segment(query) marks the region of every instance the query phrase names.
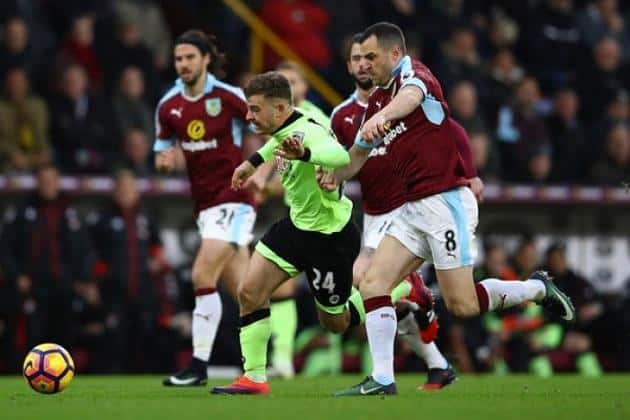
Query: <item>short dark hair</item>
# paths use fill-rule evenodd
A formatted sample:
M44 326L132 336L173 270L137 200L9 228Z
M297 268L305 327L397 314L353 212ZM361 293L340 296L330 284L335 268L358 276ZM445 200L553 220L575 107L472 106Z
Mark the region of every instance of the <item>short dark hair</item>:
M372 36L376 36L378 44L387 47L391 47L398 44L401 48L404 55L407 52L405 39L401 28L394 24L387 22L380 22L370 26L366 29L365 29L360 37L360 42L363 42Z
M196 46L200 51L202 55L209 54L211 61L208 70L214 74L220 73L225 62L225 54L219 51L217 40L215 36L211 34L207 34L200 30L192 29L181 34L176 40L174 46L181 44L190 44Z
M277 98L284 99L290 102L292 97L290 84L287 79L283 75L276 71L265 72L267 73L258 74L252 78L244 89L246 97L261 94L266 98Z
M346 60L350 60L352 47L353 45L358 43L358 44L362 43L362 39L363 33L356 33L351 37L346 39L346 43L344 47L345 56Z

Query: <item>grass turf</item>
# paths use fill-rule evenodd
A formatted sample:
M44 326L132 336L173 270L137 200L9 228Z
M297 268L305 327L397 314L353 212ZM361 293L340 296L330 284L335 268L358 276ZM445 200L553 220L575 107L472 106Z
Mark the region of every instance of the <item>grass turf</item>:
M31 390L21 377L0 377L0 418L5 419L170 419L174 420L195 419L343 419L347 420L362 419L482 419L493 420L516 419L573 419L630 419L630 375L611 375L598 379L585 379L575 376L557 376L550 379L541 379L528 376L462 376L458 382L442 391L424 392L415 389L425 378L420 375L398 375L397 380L399 395L392 397L332 398L330 392L356 384L361 378L357 376L340 376L272 382L272 394L268 396L209 396L209 386L228 382L213 381L206 387L173 389L163 387L159 376L83 376L77 377L66 391L55 395L40 395Z

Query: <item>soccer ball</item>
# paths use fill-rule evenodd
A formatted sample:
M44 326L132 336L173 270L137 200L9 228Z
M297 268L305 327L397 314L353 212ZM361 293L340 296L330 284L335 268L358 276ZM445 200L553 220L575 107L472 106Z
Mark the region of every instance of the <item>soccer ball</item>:
M75 373L75 367L74 362L69 353L62 346L52 343L45 343L36 346L29 352L24 361L23 366L23 375L32 389L40 393L49 394L57 393L62 391L69 385L73 378Z

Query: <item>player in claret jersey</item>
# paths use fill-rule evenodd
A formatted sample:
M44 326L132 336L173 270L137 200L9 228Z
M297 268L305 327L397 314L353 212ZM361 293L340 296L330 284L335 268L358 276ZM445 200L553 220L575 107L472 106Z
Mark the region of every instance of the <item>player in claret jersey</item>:
M407 56L402 31L394 24L378 23L366 29L361 37L361 63L378 89L370 95L364 121L354 145L350 150L351 164L334 172L334 182L339 182L354 175L367 160L370 153L383 143L392 163L395 175L402 180L405 190L405 202L387 229L385 238L380 242L361 284L361 292L367 314L366 327L373 364L373 374L356 386L340 391L336 395L370 395L394 393L393 344L396 332L396 317L390 296L391 291L407 273L414 271L425 261L434 262L442 296L448 309L459 317L473 317L490 310L506 308L530 300L541 303L553 313L568 321L575 319L575 311L569 298L556 287L546 272L536 272L523 282L506 282L495 279L487 279L475 285L472 274L473 260L472 241L478 218L477 202L468 182L463 161L452 135L448 109L440 84L424 64Z
M177 39L174 49L175 67L179 78L172 89L166 93L157 106L156 115L157 139L154 146L157 169L169 171L175 168L176 147L181 147L185 158L197 222L202 241L192 269L192 276L195 298L192 325L193 357L189 367L163 380L166 386L192 386L205 384L207 380L207 365L222 314L222 303L216 288L219 277L223 280L223 285L235 296L239 280L245 276L249 257L247 246L251 240L256 215L249 192L244 190L234 191L229 187L232 173L242 160L242 131L248 106L241 90L216 79L207 68L218 69L222 59L213 40L200 31L191 30L184 33Z
M363 222L363 245L353 268L354 284L359 287L372 256L378 245L385 235L385 229L396 215L398 208L405 202L405 193L402 180L394 174L394 169L387 155L387 145L381 145L370 153L368 159L356 176L361 186L364 213ZM456 375L433 341L436 337L438 324L433 309L433 302L430 291L424 285L420 275L414 272L405 279L415 288L408 299L416 305L402 301L396 305L399 335L427 365L429 372L427 382L423 385L423 389L439 389L455 380ZM350 97L335 108L331 115L331 127L337 138L345 147L350 148L353 144L367 108L367 103L373 84L367 72L361 67L360 33L353 37L348 50L347 64L348 70L355 83L356 90Z

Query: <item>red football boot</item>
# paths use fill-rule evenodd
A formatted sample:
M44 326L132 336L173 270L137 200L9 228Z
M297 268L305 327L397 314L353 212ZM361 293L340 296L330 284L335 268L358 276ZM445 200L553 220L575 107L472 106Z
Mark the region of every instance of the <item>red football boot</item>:
M439 326L437 316L434 311L434 301L431 291L425 285L421 276L417 272L413 272L406 277L406 281L410 283L412 287L411 291L407 299L419 306L419 310L414 313L419 326L421 339L424 343L429 343L435 340Z
M211 390L211 394L245 395L269 395L270 389L268 382L261 383L252 381L245 376L240 376L232 384L224 386L219 386L215 387Z

